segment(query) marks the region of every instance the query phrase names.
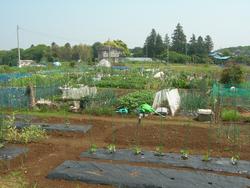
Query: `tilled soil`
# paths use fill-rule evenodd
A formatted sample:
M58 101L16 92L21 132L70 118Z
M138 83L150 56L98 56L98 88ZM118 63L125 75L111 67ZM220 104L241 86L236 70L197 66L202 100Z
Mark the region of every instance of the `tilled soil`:
M209 148L212 156L216 156L231 157L233 149L239 151L241 160L250 160L250 140L248 135L250 135L250 125L241 125L241 135L240 146L236 149L232 147L232 143L227 138L218 136L217 126L213 124L212 128L208 123L199 123L187 118L177 117L175 118L165 119L161 122L159 118L151 117L142 120L142 124L138 126L138 138L136 138L137 123L137 119L132 117L98 117L76 116L69 120L73 124L92 124L93 128L87 134L77 133L65 133L57 132L49 133L48 139L38 143L27 144L29 151L27 155L23 156L20 163L13 161L9 170L5 170L4 173L14 170L21 170L31 185L36 185L43 188L53 188L58 187L62 188L89 187L112 187L110 186L85 184L81 182L73 182L61 180L50 180L46 178L48 173L66 160L90 160L88 159L80 159L80 153L87 150L91 143L95 143L98 147L105 147L115 140L116 148L132 148L137 142L144 150L155 150L155 147L161 143L164 145L164 152L175 152L179 153L181 149L185 148L190 150L191 154L205 154ZM63 123L65 119L52 117L43 120L39 119L38 121L53 123ZM151 166L146 164L127 163L127 164L136 165ZM113 163L120 163L113 161L106 161ZM166 168L166 166L157 166Z

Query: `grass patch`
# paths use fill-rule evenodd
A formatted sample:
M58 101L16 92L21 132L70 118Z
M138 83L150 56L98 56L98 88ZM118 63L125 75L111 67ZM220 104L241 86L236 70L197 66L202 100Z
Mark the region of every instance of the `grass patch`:
M241 116L239 112L236 110L232 110L224 109L223 111L222 109L221 117L223 121L236 121L240 120Z

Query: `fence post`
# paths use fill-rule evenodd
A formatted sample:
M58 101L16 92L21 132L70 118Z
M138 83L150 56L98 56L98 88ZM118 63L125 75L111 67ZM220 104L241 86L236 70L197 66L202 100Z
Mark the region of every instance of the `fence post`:
M27 89L28 89L29 103L29 107L32 108L36 105L36 98L35 100L36 93L35 95L35 90L34 86L30 84Z

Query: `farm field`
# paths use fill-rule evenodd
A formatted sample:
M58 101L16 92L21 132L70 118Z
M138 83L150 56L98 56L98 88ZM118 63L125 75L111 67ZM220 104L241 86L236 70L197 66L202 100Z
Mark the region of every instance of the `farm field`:
M15 3L0 1L2 24L0 35L0 188L184 188L250 188L250 40L249 36L250 26L245 24L250 14L249 9L250 1L219 2L149 1L100 1L96 0L67 2L56 0L35 2L14 0Z
M46 178L48 173L57 166L66 160L85 161L95 161L116 164L128 164L134 166L145 166L150 167L183 170L183 168L178 168L167 165L144 163L130 163L126 161L98 160L86 158L79 158L82 151L87 151L91 143L95 143L100 148L106 148L108 144L112 143L112 137L115 126L116 147L122 149L132 149L135 139L134 135L137 122L137 117L126 117L122 118L118 116L112 117L98 116L76 115L69 119L71 124L91 124L94 126L87 134L67 132L68 133L56 132L48 133L48 138L40 142L28 144L24 146L29 148L29 152L24 156L22 156L10 162L9 169L1 172L2 177L9 175L13 170L19 172L16 179L22 177L30 186L43 187L93 187L109 187L111 186L84 184L86 183L75 182L60 180L50 180ZM211 125L208 123L202 123L195 121L191 118L178 116L164 120L163 124L158 117L151 116L142 120L142 124L139 131L139 139L142 150L149 151L154 151L156 146L159 142L160 131L164 131L163 141L164 147L164 152L172 153L179 153L182 148L188 148L191 154L197 154L204 155L209 147L211 151L211 156L216 157L231 157L230 151L232 150L230 142L223 136L220 138L216 136L218 125ZM239 153L242 160L250 160L250 133L248 133L250 124L240 125L241 134L240 149ZM33 122L59 123L64 124L64 118L52 116L44 118L36 117ZM0 181L3 185L7 185L11 178L0 179ZM209 144L208 133L208 129L211 129L213 137ZM185 168L186 171L194 171L194 169L189 168ZM219 174L228 174L226 173L221 173L215 172ZM228 127L227 124L222 127ZM19 180L15 180L17 184ZM245 176L243 175L235 175L238 176Z

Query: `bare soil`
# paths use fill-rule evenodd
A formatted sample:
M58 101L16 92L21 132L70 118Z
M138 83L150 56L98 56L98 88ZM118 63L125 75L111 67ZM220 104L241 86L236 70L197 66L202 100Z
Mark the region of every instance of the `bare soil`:
M67 133L55 132L49 133L48 139L38 143L32 143L19 146L25 146L29 148L28 154L10 163L9 169L5 169L0 174L5 174L13 170L21 170L31 185L36 185L43 188L53 188L58 187L63 188L88 187L92 188L103 187L112 187L110 186L85 184L81 182L73 182L61 180L50 180L46 178L47 174L56 167L66 160L91 160L89 159L80 159L80 153L87 150L91 143L95 143L98 147L104 147L113 142L115 137L115 143L117 148L131 148L135 145L137 141L144 150L155 150L156 146L163 143L165 152L175 152L179 153L181 149L186 148L193 154L205 154L209 148L212 156L223 157L232 157L232 151L239 151L241 160L250 160L250 125L239 125L241 130L241 137L238 145L234 147L230 139L224 136L219 137L218 129L219 125L211 125L208 123L200 123L186 117L178 117L163 119L161 121L159 117L148 117L143 119L138 131L138 140L136 137L137 117L123 117L118 116L112 117L93 117L82 115L70 117L70 123L75 124L92 124L93 128L87 134L77 133ZM36 119L36 121L40 121L52 123L64 123L64 118L51 117L44 119ZM128 163L132 165L150 165L144 164ZM105 161L112 163L120 163L113 161ZM230 125L224 125L224 130ZM160 167L168 168L166 165Z

